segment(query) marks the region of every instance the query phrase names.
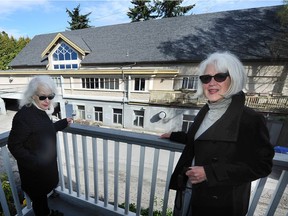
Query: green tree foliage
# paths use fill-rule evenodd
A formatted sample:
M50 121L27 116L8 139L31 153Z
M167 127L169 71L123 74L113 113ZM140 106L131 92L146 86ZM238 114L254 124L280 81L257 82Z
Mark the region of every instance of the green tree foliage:
M134 6L134 8L129 8L129 12L127 12L128 17L134 22L140 21L153 19L157 18L157 16L152 14L156 12L157 8L154 6L150 5L151 0L132 0L131 2Z
M187 6L181 6L181 5L183 2L183 0L172 0L174 1L168 0L156 0L155 3L156 8L157 6L158 15L159 17L164 18L171 17L182 16L189 12L195 5L195 4Z
M276 58L280 58L284 55L287 55L288 49L288 0L283 0L283 6L279 9L278 14L281 26L280 28L275 28L275 32L274 36L275 38L273 43L269 44L271 54Z
M91 12L84 15L80 15L80 3L78 6L71 11L66 8L66 12L71 19L71 22L68 21L68 22L70 26L66 29L72 30L88 28L92 27L88 24L90 22L88 17L91 13Z
M288 0L283 0L283 7L282 7L280 11L279 9L278 15L280 19L282 25L284 26L288 26Z
M195 5L196 4L185 6L180 6L183 2L183 0L152 0L154 1L148 0L132 0L131 2L134 6L133 8L129 8L129 12L127 14L128 16L131 20L133 22L137 21L154 19L159 18L164 18L171 17L182 16L188 13Z
M8 65L15 57L30 41L30 40L28 37L24 38L25 37L20 37L18 40L13 37L14 36L9 37L9 36L6 32L2 31L0 34L0 70L5 70L9 69Z

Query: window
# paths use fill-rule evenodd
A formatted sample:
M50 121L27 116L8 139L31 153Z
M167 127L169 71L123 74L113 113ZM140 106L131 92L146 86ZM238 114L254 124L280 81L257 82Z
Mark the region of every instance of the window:
M115 90L119 89L119 79L117 78L82 78L82 88L93 89L106 89Z
M137 91L145 91L145 78L135 78L135 83L134 90Z
M113 123L117 124L121 124L122 126L122 109L113 109Z
M85 106L81 105L78 105L77 108L77 117L80 119L85 119Z
M183 117L182 130L184 132L188 132L188 130L194 121L195 116L193 115L185 115L184 113Z
M183 89L185 89L196 90L198 85L198 77L196 76L190 76L188 77L183 77L182 88Z
M144 111L137 111L135 110L134 112L135 118L133 123L135 126L142 127L144 126Z
M102 107L94 107L95 117L95 121L103 122L103 111Z
M54 70L75 69L78 69L78 55L76 51L75 51L69 46L66 43L62 42L58 48L53 54L52 56L53 58L53 66Z

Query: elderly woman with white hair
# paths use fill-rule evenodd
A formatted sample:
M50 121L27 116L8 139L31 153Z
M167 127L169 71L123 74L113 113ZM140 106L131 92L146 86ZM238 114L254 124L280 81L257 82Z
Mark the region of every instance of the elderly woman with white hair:
M245 106L245 95L243 91L246 81L246 76L244 66L237 57L229 52L217 52L208 56L208 58L201 62L199 66L199 80L201 83L198 87L196 95L199 97L204 96L208 101L196 116L194 122L189 129L187 133L183 132L174 132L161 135L161 137L186 144L173 173L171 177L170 188L177 191L175 200L174 215L211 216L243 216L247 214L249 203L251 186L251 182L255 180L269 175L272 169L272 164L274 153L270 140L264 117L260 114L250 108Z
M49 210L47 196L57 185L59 180L57 163L56 142L56 132L64 129L72 122L72 118L67 118L54 122L51 120L51 116L54 110L53 101L56 94L56 86L50 76L43 75L45 76L36 76L29 82L23 98L20 102L20 109L15 115L13 119L11 132L8 138L8 148L17 161L21 182L21 186L24 192L29 196L32 201L32 207L35 215L38 216L59 216L63 215L60 211Z

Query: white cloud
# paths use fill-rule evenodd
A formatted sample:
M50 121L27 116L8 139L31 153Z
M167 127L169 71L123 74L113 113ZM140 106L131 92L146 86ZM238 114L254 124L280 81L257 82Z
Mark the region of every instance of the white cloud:
M50 2L47 0L3 0L1 1L0 2L0 13L2 18L7 16L13 13L18 10L31 10L35 7L43 5L42 6L48 5L47 4Z

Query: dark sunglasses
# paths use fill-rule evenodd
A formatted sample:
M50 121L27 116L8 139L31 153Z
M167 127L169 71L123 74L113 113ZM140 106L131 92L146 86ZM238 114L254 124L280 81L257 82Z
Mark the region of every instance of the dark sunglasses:
M200 79L203 84L208 84L212 79L213 77L215 81L218 82L224 82L228 76L230 76L228 72L224 73L218 73L213 76L209 75L203 75L199 76Z
M37 95L40 101L43 101L47 99L48 98L50 100L54 99L55 95L56 94L51 94L53 95L45 96L41 96Z

